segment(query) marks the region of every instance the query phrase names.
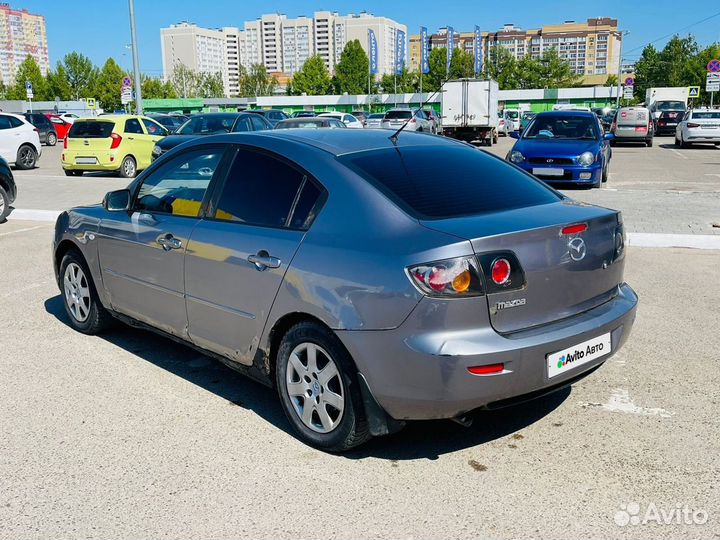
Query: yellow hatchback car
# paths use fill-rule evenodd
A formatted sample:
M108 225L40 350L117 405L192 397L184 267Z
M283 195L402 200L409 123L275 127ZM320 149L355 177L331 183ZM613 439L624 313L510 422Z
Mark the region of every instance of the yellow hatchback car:
M88 171L113 171L126 178L133 178L137 173L150 165L153 147L157 141L168 134L167 129L148 117L133 115L105 115L97 117L76 119L64 141L64 150L62 156L62 166L67 176L79 176Z

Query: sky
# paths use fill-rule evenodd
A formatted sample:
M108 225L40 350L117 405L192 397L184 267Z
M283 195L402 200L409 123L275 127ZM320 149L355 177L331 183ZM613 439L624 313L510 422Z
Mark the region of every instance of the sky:
M314 11L331 10L344 14L365 11L390 18L407 25L410 34L419 33L419 26L427 26L431 33L443 26L453 26L456 31L472 31L477 23L483 31L496 31L508 22L525 29L560 23L566 20L584 21L588 18L607 16L619 19L620 30L628 30L623 56L626 61L636 61L644 45L683 28L682 34L693 33L701 46L720 41L720 4L715 0L696 0L689 2L674 0L515 0L504 2L481 0L362 0L315 0L301 1L279 0L135 0L136 19L141 71L154 76L163 75L160 45L160 28L185 20L207 27L242 26L245 20L253 20L265 13L279 12L291 17L302 15L311 16ZM124 69L130 70L132 63L129 48L130 38L128 4L126 0L5 0L15 9L27 9L46 18L50 57L52 66L68 52L77 51L89 56L99 66L109 57L114 57ZM701 24L693 24L715 14L719 15ZM667 38L655 42L661 48Z

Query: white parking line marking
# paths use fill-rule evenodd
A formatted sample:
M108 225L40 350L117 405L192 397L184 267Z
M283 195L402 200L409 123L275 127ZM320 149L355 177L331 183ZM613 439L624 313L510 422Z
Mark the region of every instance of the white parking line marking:
M37 221L48 222L55 222L57 218L62 211L56 210L44 210L22 209L14 209L8 217L8 219L15 220Z
M628 233L628 242L629 246L644 247L669 248L686 248L716 250L720 250L720 235L700 235L678 234L642 233Z
M0 232L0 237L5 236L6 236L18 233L26 232L42 228L45 228L42 226L34 226L36 227L31 227L27 228L19 229L12 231L1 233Z
M681 158L686 160L689 158L678 151L672 148L669 150Z

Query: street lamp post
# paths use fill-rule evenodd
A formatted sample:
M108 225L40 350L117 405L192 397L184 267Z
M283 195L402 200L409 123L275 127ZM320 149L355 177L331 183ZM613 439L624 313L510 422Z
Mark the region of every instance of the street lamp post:
M622 81L621 79L622 75L622 53L624 37L629 34L629 31L623 31L618 33L620 40L620 44L618 64L617 86L616 107L619 108L620 104L620 97L622 89L621 87Z
M132 51L133 69L135 85L136 103L136 114L143 114L143 106L141 92L141 80L139 63L135 21L134 0L128 0L129 6L130 25L131 33L131 43Z

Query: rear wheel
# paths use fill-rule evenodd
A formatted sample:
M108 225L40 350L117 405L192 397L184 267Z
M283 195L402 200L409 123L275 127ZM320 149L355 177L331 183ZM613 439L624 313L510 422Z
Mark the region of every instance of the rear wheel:
M0 187L0 223L4 222L6 218L10 211L10 203L8 195L2 187Z
M313 322L303 322L292 327L283 338L277 353L276 372L276 384L281 403L288 419L303 441L320 449L332 452L342 452L365 442L370 436L362 405L355 369L350 356L334 334L323 326Z
M46 144L49 146L55 146L57 142L57 136L54 132L49 132L46 137Z
M652 138L646 141L646 146L648 147L652 147L653 145L653 140Z
M119 171L120 176L124 178L134 178L137 173L136 164L134 158L130 156L126 156L123 160L121 165Z
M16 165L18 169L24 170L28 170L34 168L36 164L37 160L37 153L35 149L31 146L26 144L22 146L18 149L16 161Z
M677 147L681 147L681 142L676 133L675 140L675 146Z
M78 251L73 249L66 254L62 261L59 274L61 282L60 287L63 294L64 305L72 327L80 332L91 335L97 334L108 327L112 320L112 316L107 311L100 302L88 268L83 258Z

